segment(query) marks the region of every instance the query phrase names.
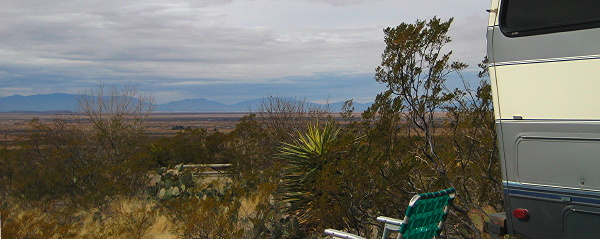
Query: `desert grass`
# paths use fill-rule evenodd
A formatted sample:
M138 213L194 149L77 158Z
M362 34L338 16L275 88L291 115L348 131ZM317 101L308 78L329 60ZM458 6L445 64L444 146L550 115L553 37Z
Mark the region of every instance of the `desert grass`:
M2 208L2 237L7 238L83 238L87 239L104 238L148 238L163 239L178 238L178 227L163 214L155 201L147 199L131 198L122 198L113 200L101 210L95 209L81 209L60 207L55 204L33 205L29 203L20 203L15 198L6 200Z
M2 223L1 238L45 238L72 238L93 239L108 238L117 239L124 238L164 239L187 238L249 238L264 232L256 227L259 220L262 225L273 219L265 217L265 204L272 203L274 186L262 185L255 191L240 196L224 199L191 197L179 198L163 201L147 196L115 198L101 208L78 208L67 206L60 202L26 202L13 197L6 198L1 206ZM223 189L231 179L214 178L203 181L202 186L210 184L217 188Z

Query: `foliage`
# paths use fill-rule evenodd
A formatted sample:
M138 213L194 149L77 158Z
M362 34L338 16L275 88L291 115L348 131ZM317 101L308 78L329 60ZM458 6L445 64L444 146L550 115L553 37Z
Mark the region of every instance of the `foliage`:
M167 215L174 221L182 227L183 238L240 238L243 232L242 230L237 228L237 215L240 205L238 201L216 199L211 197L204 199L193 197L184 199L180 199L168 201L163 204L169 212Z
M286 161L287 165L284 170L280 185L281 200L288 204L286 211L293 213L303 224L317 224L323 215L321 207L330 205L323 205L330 201L326 189L320 187L326 178L327 169L338 160L338 154L334 148L339 130L334 130L331 124L327 124L321 129L318 123L308 127L308 131L304 134L300 133L293 144L286 144L280 148L279 158Z
M240 183L249 192L255 190L259 185L272 182L277 180L280 169L282 167L281 163L273 159L272 155L276 153L278 142L270 131L266 130L264 122L258 118L255 114L251 114L242 118L236 126L234 131L229 134L231 138L231 144L230 153L231 155L230 162L233 166L228 170L234 180Z
M33 201L60 200L74 207L87 206L101 207L113 197L120 195L127 195L131 196L143 191L147 182L145 171L149 166L138 142L143 135L143 129L141 125L148 113L140 111L147 103L140 103L140 108L131 109L129 97L136 94L129 87L123 91L112 89L107 97L100 94L95 98L86 96L80 99L80 114L73 114L56 118L50 122L42 122L36 119L30 121L31 131L28 136L29 141L24 141L19 151L15 153L14 158L7 160L11 168L11 186L12 194L23 199ZM110 100L98 100L105 97Z
M243 185L237 182L232 183L224 183L221 177L199 187L203 188L197 196L184 198L175 198L171 200L161 201L161 208L171 220L177 224L184 238L285 238L294 227L292 222L287 222L271 199L273 188L269 183L261 184L252 192L248 192Z
M152 143L149 148L150 153L157 166L164 167L171 165L182 164L217 163L229 163L231 156L231 139L229 134L224 134L219 132L209 133L206 129L192 128L187 128L180 131L172 138L163 138Z
M482 208L486 206L499 207L499 170L490 97L489 85L484 80L474 94L466 84L464 89L448 90L445 84L447 75L459 72L467 66L463 63L450 61L451 52L443 52L444 45L451 41L447 34L453 19L443 22L436 17L428 21L418 21L413 24L404 23L395 28L384 29L387 47L382 55L382 64L377 69L376 80L386 85L387 90L378 95L374 104L363 116L373 122L369 134L373 146L379 148L380 156L391 160L377 164L382 166L380 172L386 184L402 193L413 193L434 191L451 186L457 188L459 193L452 213L456 214L447 228L453 228L454 222L458 223L462 233L467 233L469 237L480 237L480 232L470 218L469 213L474 210L484 214ZM445 121L438 120L443 116L442 111L446 112ZM447 233L459 233L454 230Z
M153 110L154 106L152 98L142 93L138 92L136 87L128 85L121 89L111 85L107 91L102 84L95 90L93 89L78 96L78 111L87 121L91 122L92 126L89 130L88 136L94 136L94 140L101 145L102 153L105 160L120 161L127 157L127 152L136 149L135 145L139 142L139 138L143 133L143 124ZM72 115L76 117L80 115Z
M50 215L44 211L39 207L31 209L23 208L19 206L11 205L5 199L2 206L0 207L1 223L2 235L6 238L62 238L69 237L73 238L77 235L71 231L75 226L60 221L64 217Z
M262 101L257 113L263 123L263 127L267 130L280 142L288 142L291 140L291 136L290 132L294 132L305 129L306 123L329 117L331 113L328 106L322 106L311 103L304 99L299 99L295 98L270 96Z
M208 132L204 129L197 129L187 128L180 131L172 138L163 138L151 144L150 149L149 150L153 159L159 167L166 167L170 165L200 163L206 163L209 159L205 145L207 140Z
M110 202L104 211L90 210L72 210L64 211L54 205L39 205L35 207L24 207L12 198L8 198L0 209L2 216L2 236L6 238L82 238L86 239L105 238L177 238L166 229L160 228L161 224L169 225L155 209L151 202L129 198L119 198Z
M455 154L455 163L459 166L455 176L462 186L469 186L462 188L464 200L471 202L479 202L479 205L473 205L480 211L484 210L480 207L489 206L497 210L501 209L502 201L500 196L501 190L499 155L496 140L496 131L492 106L491 87L486 78L482 79L475 90L464 90L463 97L456 99L453 105L447 108L447 114L448 120L444 126L450 129ZM487 57L479 65L483 70L479 73L479 77L485 77L487 73ZM465 89L472 88L466 84Z
M159 177L155 185L149 187L149 191L150 195L156 196L159 200L167 200L176 197L182 197L189 196L193 195L192 188L195 184L192 174L189 170L185 170L183 164L179 164L172 169L167 169L160 167L157 171L157 176Z

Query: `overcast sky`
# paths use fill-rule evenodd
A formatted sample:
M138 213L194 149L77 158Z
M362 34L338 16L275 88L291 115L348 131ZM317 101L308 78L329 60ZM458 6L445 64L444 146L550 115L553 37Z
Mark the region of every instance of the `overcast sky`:
M476 71L476 64L485 56L485 37L488 1L480 0L205 0L188 1L173 0L0 0L0 96L64 93L78 93L102 84L109 85L137 84L142 91L150 93L158 103L184 99L205 98L226 103L234 103L270 95L304 97L313 101L337 101L353 99L359 102L370 102L382 88L373 78L375 68L379 65L384 47L382 29L418 19L428 19L436 15L444 20L455 16L455 21L451 29L452 44L447 47L454 52L454 59L472 65L471 71Z

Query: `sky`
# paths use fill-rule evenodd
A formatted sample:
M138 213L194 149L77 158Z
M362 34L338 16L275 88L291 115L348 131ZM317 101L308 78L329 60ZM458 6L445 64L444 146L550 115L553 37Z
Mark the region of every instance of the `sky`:
M477 63L485 56L485 36L489 1L478 0L189 0L0 0L0 96L64 93L77 94L102 85L137 85L140 91L150 94L159 103L187 99L203 98L230 104L267 96L301 97L316 102L335 102L351 99L363 103L371 101L385 88L374 80L375 68L381 63L381 54L385 48L383 28L396 26L403 22L413 23L418 19L425 20L436 16L445 20L451 17L455 19L450 31L453 42L446 47L453 52L453 60L464 62L472 66L466 70L465 76L473 78Z

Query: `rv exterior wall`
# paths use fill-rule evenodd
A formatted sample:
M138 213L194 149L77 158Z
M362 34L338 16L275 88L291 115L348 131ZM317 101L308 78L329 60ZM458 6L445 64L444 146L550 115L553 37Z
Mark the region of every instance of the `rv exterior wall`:
M596 238L600 233L600 179L600 122L600 68L600 24L600 6L593 0L581 0L571 9L560 10L571 3L537 0L514 2L512 6L539 6L531 16L523 14L530 12L524 8L518 9L520 15L517 22L536 27L536 18L550 12L558 12L564 15L577 14L582 6L589 8L583 22L569 22L569 18L540 19L561 23L555 27L542 25L540 29L526 29L521 32L514 30L503 31L503 14L507 12L508 0L492 0L487 33L489 68L503 176L504 195L508 232L530 238ZM514 218L509 213L518 208L529 210L529 218ZM550 5L551 11L544 11L545 5Z

